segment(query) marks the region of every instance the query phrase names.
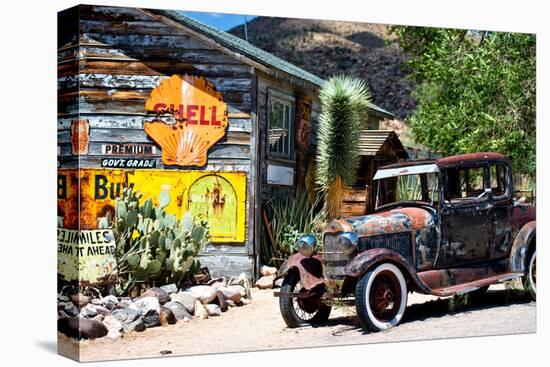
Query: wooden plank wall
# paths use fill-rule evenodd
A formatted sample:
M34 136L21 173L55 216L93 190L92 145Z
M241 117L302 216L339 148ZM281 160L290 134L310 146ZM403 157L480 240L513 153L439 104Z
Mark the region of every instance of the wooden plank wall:
M207 166L198 169L210 170L243 171L248 174L247 191L247 232L245 245L216 244L205 251L203 263L208 264L211 271L233 275L244 271L253 275L253 239L255 176L254 164L251 159L255 140L253 101L255 76L254 69L219 49L196 39L181 29L164 24L137 9L91 6L81 5L60 20L63 36L59 38L58 61L58 130L59 160L61 167L100 167L103 156L101 147L105 143L154 143L143 130L143 122L154 117L145 113L145 101L151 91L160 81L177 73L202 74L222 92L224 100L228 105L229 121L227 136L209 151ZM89 154L79 159L71 154L70 139L70 123L75 118L88 119L90 127ZM160 146L155 157L158 168L173 169L174 167L164 167L160 159ZM76 13L78 21L76 29L74 18Z

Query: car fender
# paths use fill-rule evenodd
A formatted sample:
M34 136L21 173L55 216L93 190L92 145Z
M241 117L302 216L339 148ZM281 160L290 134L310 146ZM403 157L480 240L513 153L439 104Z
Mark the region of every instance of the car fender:
M408 277L419 292L424 293L431 293L431 289L421 280L412 265L402 256L398 253L389 249L381 248L376 248L365 251L356 256L344 269L345 275L351 277L360 277L376 265L387 262L397 265L403 272L406 278Z
M322 260L320 256L316 254L310 257L306 257L299 253L297 253L292 255L282 264L277 273L276 278L284 277L287 273L294 269L299 272L301 281L304 288L309 290L324 283Z
M532 239L536 236L536 220L533 220L524 225L517 234L513 242L510 254L509 267L511 272L525 273L526 269L525 268L526 259Z

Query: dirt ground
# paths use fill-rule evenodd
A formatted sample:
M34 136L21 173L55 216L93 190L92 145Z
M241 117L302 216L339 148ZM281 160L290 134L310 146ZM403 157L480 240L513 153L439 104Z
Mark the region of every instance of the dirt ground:
M491 287L489 291L477 299L469 299L466 305L456 304L449 300L409 293L408 307L403 322L397 327L380 333L365 333L358 325L354 307L333 308L328 324L323 326L288 329L279 314L278 301L273 295L273 290L252 290L253 301L248 305L230 309L221 316L202 320L195 319L169 326L152 328L140 333L136 332L130 333L117 340L105 338L80 342L81 361L90 361L199 354L321 346L326 346L447 338L525 333L536 333L536 304L523 294L500 285ZM75 346L76 342L60 334L59 351Z

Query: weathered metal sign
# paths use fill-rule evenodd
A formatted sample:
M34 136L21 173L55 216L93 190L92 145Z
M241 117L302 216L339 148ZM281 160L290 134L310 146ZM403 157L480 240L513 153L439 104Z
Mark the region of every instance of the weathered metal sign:
M228 123L227 112L227 106L224 102L221 93L215 89L214 85L202 77L187 75L174 75L168 79L162 81L151 93L146 102L146 110L157 115L169 114L175 117L176 123L168 124L158 119L144 123L144 131L162 148L162 160L165 165L193 166L205 166L207 159L207 152L214 144L224 137Z
M152 156L156 155L156 147L151 144L147 144L125 143L118 144L112 143L114 144L102 144L102 154L106 155L127 156Z
M88 154L89 146L89 131L90 133L89 121L85 119L76 119L71 122L71 153L74 155L84 155Z
M124 187L132 187L137 191L142 193L142 201L151 198L156 205L160 191L167 190L170 196L170 202L165 210L181 218L186 211L209 222L213 242L245 242L246 190L246 172L232 172L165 170L79 169L59 169L58 174L58 214L62 219L64 228L97 229L97 219L110 213L114 214L116 197L120 196Z
M297 104L297 120L296 143L298 148L302 149L306 149L310 146L311 132L311 119L312 101L308 98L303 96L298 99Z
M74 230L62 228L58 228L57 236L58 248L58 273L67 281L75 280L93 283L100 282L115 274L116 270L115 250L116 248L114 237L112 231L107 229L95 230Z
M156 168L156 159L144 159L140 158L136 159L132 158L105 158L101 160L101 166L109 168Z

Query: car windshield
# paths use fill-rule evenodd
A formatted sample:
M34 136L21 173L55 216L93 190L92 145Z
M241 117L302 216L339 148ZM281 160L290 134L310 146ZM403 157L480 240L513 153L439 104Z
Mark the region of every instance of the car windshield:
M425 203L435 207L439 199L439 193L438 172L426 172L422 173L400 174L388 177L379 178L377 181L377 191L376 208L394 203L415 201Z

